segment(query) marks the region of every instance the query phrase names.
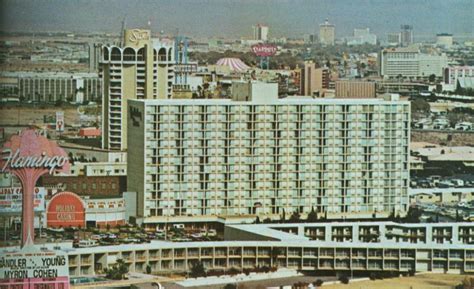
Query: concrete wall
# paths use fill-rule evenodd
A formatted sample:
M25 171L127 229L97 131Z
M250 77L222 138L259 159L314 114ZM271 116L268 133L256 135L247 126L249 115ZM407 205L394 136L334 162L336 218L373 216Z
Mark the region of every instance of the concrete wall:
M145 159L144 155L146 152L145 148L142 149L138 147L145 147L145 135L144 137L145 129L145 108L143 103L129 101L129 112L127 116L129 120L127 129L129 134L128 143L128 157L138 161L134 162L127 162L127 191L137 192L137 214L143 217L144 205L145 207L144 196L144 179L137 176L144 176L145 164ZM132 116L130 110L131 109L137 112Z

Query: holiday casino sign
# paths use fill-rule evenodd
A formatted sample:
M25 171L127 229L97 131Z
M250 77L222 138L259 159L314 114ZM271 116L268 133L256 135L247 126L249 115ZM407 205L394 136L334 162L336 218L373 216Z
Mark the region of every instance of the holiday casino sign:
M21 183L23 191L22 206L22 227L21 244L23 248L26 245L32 245L34 240L34 204L35 186L37 181L42 175L49 174L56 172L68 172L70 168L67 153L53 141L51 141L34 130L28 129L21 132L17 135L13 135L10 140L6 142L1 150L0 167L1 172L9 172L18 177Z

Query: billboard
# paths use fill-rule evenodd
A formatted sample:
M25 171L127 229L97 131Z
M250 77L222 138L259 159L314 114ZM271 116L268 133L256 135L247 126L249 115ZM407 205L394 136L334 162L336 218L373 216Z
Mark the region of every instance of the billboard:
M61 132L65 131L64 130L64 112L62 111L57 111L56 114L56 131Z
M0 214L20 214L22 210L23 189L20 187L5 187L0 189ZM45 208L45 203L46 189L43 187L34 187L34 212L43 212Z
M6 251L0 252L0 284L12 285L21 288L26 288L32 284L40 284L33 287L36 288L42 284L46 288L59 288L54 286L56 284L62 284L61 288L69 288L69 278L68 259L65 254L51 251L38 251L29 248L25 250L12 252ZM26 287L21 286L26 285Z
M257 45L252 45L251 48L252 52L257 56L262 57L267 57L275 55L277 51L277 46L270 44L255 44Z

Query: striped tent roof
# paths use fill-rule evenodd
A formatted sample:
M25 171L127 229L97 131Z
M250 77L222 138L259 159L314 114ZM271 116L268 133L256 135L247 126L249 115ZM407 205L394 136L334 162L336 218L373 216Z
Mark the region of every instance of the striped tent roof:
M237 72L245 72L249 67L243 61L238 58L222 58L218 60L216 64L219 65L228 66L232 71Z

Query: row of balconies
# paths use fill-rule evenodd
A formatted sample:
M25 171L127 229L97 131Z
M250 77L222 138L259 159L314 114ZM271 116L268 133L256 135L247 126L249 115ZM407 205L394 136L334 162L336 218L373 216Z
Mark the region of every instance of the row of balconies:
M316 268L323 269L340 269L345 270L349 269L358 270L410 270L415 268L416 262L409 260L372 260L368 259L364 260L355 260L333 259L321 258L309 259L305 258L303 259L298 255L293 255L279 256L274 259L267 255L257 256L253 253L246 255L236 255L227 259L226 251L221 253L212 255L202 255L201 258L206 267L211 268L226 268L230 267L245 268L249 268L254 267L258 264L268 266L272 264L282 267L286 267L300 269L312 269ZM190 267L191 263L186 264L185 259L190 259L183 255L179 255L173 258L168 254L165 258L154 258L149 260L152 268L164 270L171 269L180 269L184 270ZM457 269L474 270L474 263L470 262L463 265L462 262L433 261L429 268L434 269ZM140 271L145 270L144 265L147 259L135 260L135 270ZM83 265L81 268L81 274L91 274L93 270L92 265ZM130 270L134 260L127 260L126 263L129 263ZM259 261L253 260L257 257L261 257ZM74 268L71 272L77 272Z
M279 117L267 119L253 119L251 114L247 117L231 117L234 115L225 116L225 114L214 117L211 115L200 115L177 114L173 115L161 115L153 117L150 122L154 124L167 123L184 123L193 124L197 123L204 124L208 123L220 125L220 127L225 128L225 123L236 124L246 123L263 124L269 123L281 126L285 125L298 123L303 124L302 127L316 127L313 125L321 126L321 124L342 124L337 126L331 126L331 128L345 130L347 130L357 124L372 124L362 128L367 129L372 129L380 127L382 128L387 127L402 127L408 125L403 123L405 120L402 119L390 122L376 119L372 120L356 119L344 119L340 118L323 120L307 118L300 119L296 118L287 118ZM330 128L326 126L325 128Z

